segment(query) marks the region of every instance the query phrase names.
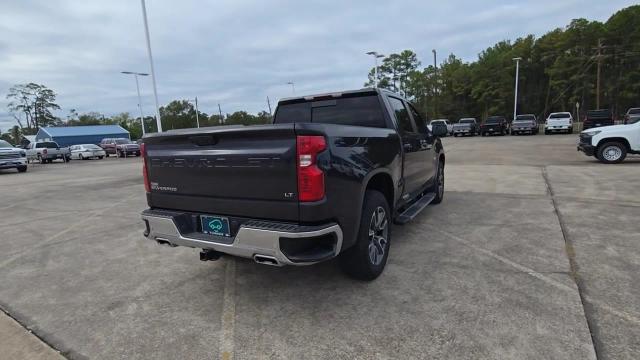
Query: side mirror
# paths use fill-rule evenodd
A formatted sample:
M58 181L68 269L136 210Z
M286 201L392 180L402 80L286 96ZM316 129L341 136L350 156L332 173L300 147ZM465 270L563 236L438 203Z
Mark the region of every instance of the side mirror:
M447 135L448 131L446 125L439 123L432 125L432 132L434 136L438 137L442 137Z

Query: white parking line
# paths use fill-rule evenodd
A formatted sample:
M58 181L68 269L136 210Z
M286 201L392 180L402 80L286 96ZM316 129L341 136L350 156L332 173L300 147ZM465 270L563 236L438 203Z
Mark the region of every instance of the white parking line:
M120 201L114 203L108 206L92 212L86 217L82 219L82 221L75 222L70 226L51 236L47 238L38 244L38 246L42 246L75 229L78 227L83 226L87 223L92 219L96 217L100 216L115 207L122 204L136 196L138 194L133 194ZM32 249L27 249L23 251L18 253L17 253L4 261L0 262L0 268L4 267L19 258L25 254L29 253Z
M461 243L474 250L484 254L512 267L520 271L536 278L546 283L562 290L571 292L578 293L577 287L568 286L562 283L523 265L519 264L508 259L489 250L479 247L471 242L450 233L443 231L432 226L427 226L432 230L440 233L456 241ZM585 294L585 299L590 303L597 306L606 311L618 317L640 326L640 316L616 309L603 302L596 300Z
M224 291L223 300L223 306L221 320L220 347L219 345L220 357L223 360L230 360L234 358L233 352L234 350L235 315L235 297L236 265L235 259L227 257L226 259Z

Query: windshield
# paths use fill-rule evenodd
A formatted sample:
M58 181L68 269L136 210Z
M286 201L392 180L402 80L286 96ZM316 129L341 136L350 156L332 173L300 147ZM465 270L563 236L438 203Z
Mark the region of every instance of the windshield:
M489 117L486 121L487 124L497 124L501 122L502 120L502 118L498 117Z
M133 142L127 139L117 139L115 140L116 144L130 144Z
M461 119L459 122L459 123L464 124L470 124L475 123L475 120L473 119Z
M554 113L550 114L549 118L552 119L569 118L570 116L570 114L568 113Z
M84 148L92 150L98 150L102 149L98 146L93 144L86 144L88 145L83 145Z
M433 120L429 123L431 124L442 123L446 124L447 121L445 120Z
M0 148L12 148L13 146L7 142L3 140L0 140Z
M628 114L634 114L632 115L640 114L640 108L631 108L633 109L629 109Z
M535 116L533 115L518 115L515 120L516 121L531 121L535 120Z

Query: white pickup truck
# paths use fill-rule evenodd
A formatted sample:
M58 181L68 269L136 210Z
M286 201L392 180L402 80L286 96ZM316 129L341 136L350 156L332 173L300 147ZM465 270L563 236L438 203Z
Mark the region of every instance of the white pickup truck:
M27 171L27 162L26 153L24 149L16 148L4 140L0 140L0 169L10 169L14 168L18 170L18 172L22 173Z
M640 121L632 124L607 126L589 129L581 132L577 149L583 152L588 156L594 156L604 163L620 163L626 158L627 154L640 154Z
M71 157L70 151L68 147L60 147L56 142L52 141L44 141L40 142L30 143L26 151L28 160L37 160L41 163L50 163L56 159L61 159L65 162L70 161Z

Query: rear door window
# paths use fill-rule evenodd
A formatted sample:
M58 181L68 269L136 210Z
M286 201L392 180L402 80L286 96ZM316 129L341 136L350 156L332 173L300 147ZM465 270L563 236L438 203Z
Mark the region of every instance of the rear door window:
M392 109L394 112L398 125L399 129L403 132L416 132L411 120L409 113L402 100L394 97L388 97Z

